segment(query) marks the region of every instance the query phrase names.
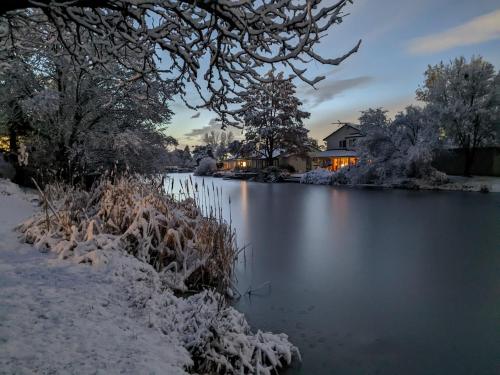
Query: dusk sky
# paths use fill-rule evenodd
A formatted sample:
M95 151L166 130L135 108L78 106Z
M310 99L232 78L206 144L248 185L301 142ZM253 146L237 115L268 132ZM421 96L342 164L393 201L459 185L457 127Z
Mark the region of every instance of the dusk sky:
M326 79L318 84L316 90L296 80L298 96L304 103L304 109L311 112L311 117L305 123L312 137L321 140L331 132L337 120L356 122L361 110L371 107L385 107L392 115L415 101L415 90L423 81L423 74L427 65L449 60L462 55L469 58L473 55L481 55L498 69L500 65L500 5L498 0L356 0L348 8L350 15L345 18L343 23L332 28L317 50L325 57L338 57L354 46L358 39L363 40L360 50L338 67L324 66L318 63L309 67L308 76L325 75ZM211 119L216 116L208 111L201 111L198 115L179 102L172 106L175 114L168 132L178 139L182 146L200 144L200 134L207 130Z

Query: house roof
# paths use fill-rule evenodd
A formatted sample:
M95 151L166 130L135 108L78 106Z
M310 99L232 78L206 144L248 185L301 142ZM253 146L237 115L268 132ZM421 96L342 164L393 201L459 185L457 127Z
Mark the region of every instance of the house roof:
M328 150L320 152L312 152L308 154L311 157L319 158L324 157L357 157L357 155L356 151L352 150L344 149L334 149L332 150Z
M336 125L341 125L326 137L322 139L325 140L346 126L352 128L358 132L360 132L360 126L352 123L342 123Z
M232 157L226 160L226 161L235 160L253 160L266 159L266 157L262 154L254 151L249 155L245 157L238 155ZM284 154L284 150L282 149L274 149L272 157L276 158Z

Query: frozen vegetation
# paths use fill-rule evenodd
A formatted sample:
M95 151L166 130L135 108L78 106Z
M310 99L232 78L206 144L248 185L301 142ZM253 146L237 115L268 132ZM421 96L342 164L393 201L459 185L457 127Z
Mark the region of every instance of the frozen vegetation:
M196 169L195 168L194 174L198 176L203 176L212 175L215 171L216 173L217 169L216 160L210 157L206 157L200 160L200 162Z
M0 368L7 373L67 373L90 374L100 373L211 374L270 374L299 357L299 353L284 334L252 332L244 316L229 305L224 295L232 288L232 265L237 252L231 227L222 221L215 209L207 216L201 215L200 198L197 187L186 183L185 200L180 203L164 193L156 185L133 178L123 178L99 183L89 192L53 185L45 189L40 199L42 208L37 208L38 196L22 192L16 185L0 179L0 228L3 240L0 244L0 297L5 302L0 309ZM17 222L32 215L18 227L25 243L20 243L13 229Z

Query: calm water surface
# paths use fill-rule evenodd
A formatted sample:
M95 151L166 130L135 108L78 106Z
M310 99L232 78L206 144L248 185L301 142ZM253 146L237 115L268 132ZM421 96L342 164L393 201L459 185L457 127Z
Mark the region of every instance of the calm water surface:
M238 267L238 287L242 292L269 282L272 287L261 289L257 295L243 297L236 305L253 327L275 332L285 332L301 351L304 362L285 371L286 375L379 374L455 374L500 375L500 194L391 191L346 189L295 184L268 184L207 178L204 183L222 187L224 194L231 197L231 214L240 244L250 244L250 249ZM224 213L229 218L229 205L225 199ZM172 175L178 180L188 176Z

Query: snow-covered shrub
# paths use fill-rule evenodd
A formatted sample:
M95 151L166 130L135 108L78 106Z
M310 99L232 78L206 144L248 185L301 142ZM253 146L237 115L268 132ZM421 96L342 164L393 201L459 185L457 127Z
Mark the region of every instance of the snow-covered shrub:
M300 354L297 348L292 345L285 334L275 334L259 331L253 334L243 314L228 306L221 306L219 297L211 292L204 292L188 298L186 306L179 324L175 324L176 328L181 334L185 347L192 353L197 373L206 374L259 374L266 375L277 374L278 369L290 364L294 358L300 359Z
M285 169L282 169L275 166L269 166L259 171L257 178L258 181L265 182L282 182L285 178L289 177L290 173Z
M199 176L209 176L213 174L217 169L216 163L215 159L214 159L210 157L206 157L202 159L197 167L194 172L194 175Z
M359 162L358 164L352 167L349 171L349 176L351 183L355 185L370 184L376 184L381 180L379 176L381 172L380 168L375 165L368 163Z
M303 174L300 182L306 184L316 184L329 185L332 183L333 175L334 173L324 169L318 168Z
M448 175L435 169L431 171L431 172L428 179L429 182L434 185L440 185L448 183L450 181Z
M334 185L348 185L352 182L349 176L349 169L350 168L346 167L345 168L341 168L335 172L334 172L332 176L331 183Z

